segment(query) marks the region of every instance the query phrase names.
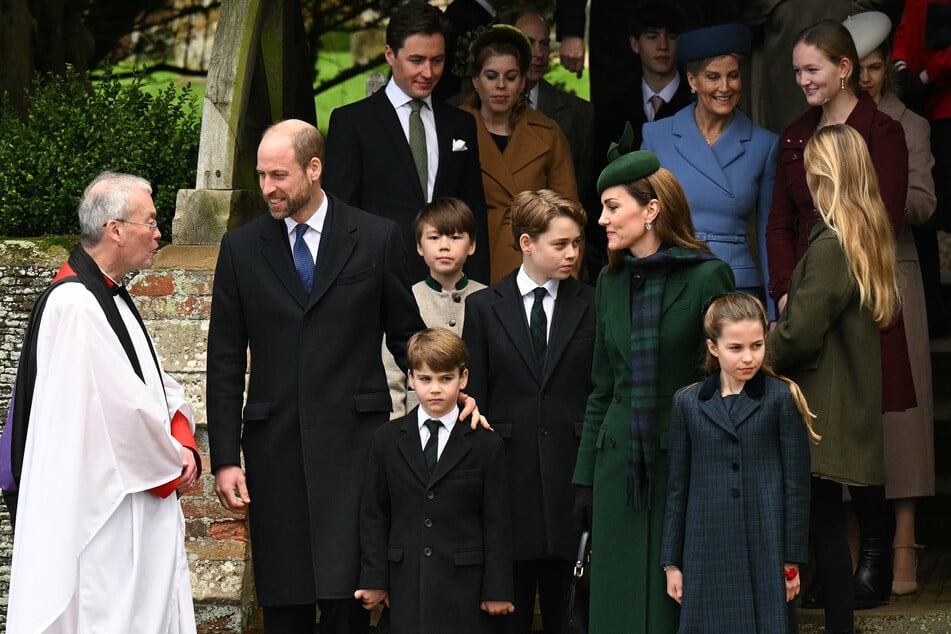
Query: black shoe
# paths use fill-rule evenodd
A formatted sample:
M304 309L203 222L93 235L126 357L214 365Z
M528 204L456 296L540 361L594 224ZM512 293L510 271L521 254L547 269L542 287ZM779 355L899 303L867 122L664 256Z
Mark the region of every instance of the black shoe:
M824 609L824 604L822 596L823 593L821 584L816 577L806 592L802 594L800 606L805 609Z
M855 609L868 609L887 604L890 597L893 574L892 569L890 547L882 538L866 538L861 541L859 562L853 578Z

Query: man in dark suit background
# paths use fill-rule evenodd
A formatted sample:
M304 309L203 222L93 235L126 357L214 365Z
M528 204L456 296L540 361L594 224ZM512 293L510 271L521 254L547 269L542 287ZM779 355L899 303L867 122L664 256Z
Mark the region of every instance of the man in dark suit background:
M399 229L393 222L366 213L322 192L323 140L313 125L292 119L273 125L263 136L256 159L259 181L270 212L224 235L215 275L207 360L207 412L211 462L219 501L232 512L249 512L256 588L267 634L314 633L315 604L321 608L321 633L367 633L369 616L353 598L359 575L359 502L372 432L387 420L391 406L379 348L383 334L398 364L405 367L406 341L423 326L407 278L406 260ZM249 349L251 363L246 402L242 408ZM240 466L242 449L247 476Z
M472 209L477 221L476 252L467 262L466 271L471 278L481 282L489 279L487 216L478 151L475 121L471 115L433 99L432 93L448 63L445 54L445 23L441 12L423 0L412 0L395 11L387 27L385 55L393 74L384 89L361 101L337 109L331 114L327 143L327 166L324 181L328 191L353 205L395 221L401 229L407 253L413 253L416 242L412 221L424 204L436 198L449 196L461 199ZM424 279L427 271L421 260L414 258L409 266L414 280ZM422 122L425 143L413 141L414 119Z
M462 79L451 72L456 62L458 53L457 43L460 37L465 35L479 27L488 25L495 19L497 12L495 6L498 0L452 0L446 8L444 14L449 26L446 36L446 72L436 87L433 93L434 98L439 101L446 101L462 92Z

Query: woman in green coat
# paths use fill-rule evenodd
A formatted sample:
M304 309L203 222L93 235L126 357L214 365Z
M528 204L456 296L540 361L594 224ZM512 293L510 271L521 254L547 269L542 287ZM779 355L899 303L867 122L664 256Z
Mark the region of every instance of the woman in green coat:
M699 379L703 348L702 309L708 298L734 289L732 268L716 258L694 234L688 204L677 180L649 150L622 154L613 146L614 159L597 180L603 206L599 224L606 229L610 262L599 277L597 287L597 325L592 376L594 389L588 400L582 436L573 482L577 485L576 515L579 522L592 530L590 633L666 634L677 630L679 607L666 593L666 576L660 564L661 531L665 508L667 473L667 445L672 396L680 388Z
M791 278L789 300L766 346L774 369L798 383L817 417L813 427L824 439L811 450L810 538L816 558L816 576L824 591L826 633L851 634L855 625L852 564L842 514L842 484L849 485L853 504L864 531L869 530L880 543L889 544L884 487L885 473L882 407L882 368L878 330L891 322L899 305L895 242L880 194L876 174L864 139L850 125L838 124L819 128L806 145L803 158L807 182L820 220L812 230L807 251L797 265ZM861 559L853 581L856 588L868 582L865 565ZM890 581L875 586L891 589Z

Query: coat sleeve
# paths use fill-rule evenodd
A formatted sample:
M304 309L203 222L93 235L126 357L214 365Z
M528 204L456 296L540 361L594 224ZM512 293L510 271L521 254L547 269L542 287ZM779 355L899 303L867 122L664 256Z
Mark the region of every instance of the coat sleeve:
M910 116L907 115L900 120L905 132L909 168L906 212L912 225L919 225L925 222L933 215L937 203L932 169L934 165L934 159L930 147L930 127L926 119L916 116Z
M389 589L388 558L389 535L391 522L391 506L386 474L383 437L379 432L374 435L361 498L360 516L361 571L358 587L362 589Z
M780 457L783 465L784 497L784 562L804 564L808 561L808 537L811 483L809 441L806 426L802 416L797 409L789 388L784 384L784 393L780 410Z
M384 244L383 265L384 276L383 287L382 317L384 328L386 345L399 367L404 371L408 368L406 354L408 341L411 336L426 327L419 313L418 306L409 281L408 263L404 254L404 248L399 229L395 223L386 220L387 232Z
M248 333L234 265L231 236L227 233L222 240L215 273L208 340L206 383L207 423L212 471L222 466L240 464L240 440L242 421L241 413L244 394L247 363Z
M879 125L873 122L872 134L874 136L869 142L870 153L879 181L881 196L886 207L895 238L899 237L904 219L909 177L908 151L904 131L898 122L888 117L888 121L884 121Z
M612 369L606 347L604 322L606 301L602 287L605 274L603 272L598 279L596 291L597 321L591 372L592 390L587 401L582 432L573 479L575 485L593 486L597 439L611 398L614 383Z
M576 176L570 147L564 134L556 124L551 129L552 150L550 154L553 158L548 175L547 187L574 201L579 200Z
M797 208L789 193L784 165L777 159L773 191L770 203L770 209L764 234L767 258L768 284L769 295L775 302L789 291L789 286L796 259L796 222ZM779 157L783 156L780 150Z
M461 110L462 118L465 122L462 134L463 139L472 140L471 146L465 153L465 162L458 191L455 195L470 207L476 222L476 249L474 254L467 259L465 266L466 273L471 279L488 284L490 277L490 263L488 221L488 212L484 190L478 142L478 134L475 120L471 113Z
M465 301L465 315L462 336L469 354L469 377L465 392L475 399L480 405L481 413L487 416L491 416L491 404L487 399L489 375L488 342L486 335L486 328L481 307L470 298Z
M585 11L587 3L585 0L557 0L555 4L555 19L558 41L562 41L564 38L574 36L584 38L585 34L585 26L586 18Z
M691 444L686 421L687 412L691 409L690 401L696 399L697 389L689 393L687 388L675 395L670 424L670 435L667 455L669 468L668 487L660 561L661 565L675 565L682 570L687 501L689 493Z
M331 114L326 142L325 160L323 164L322 183L326 190L355 207L362 208L362 172L363 160L355 118L347 110L336 109Z
M492 449L484 471L485 477L483 489L483 535L484 565L482 601L513 601L512 555L510 510L503 440L492 432L478 430L477 434L491 434Z
M799 264L804 269L803 274L786 308L780 317L776 329L769 336L767 350L773 369L784 374L789 369L816 362L823 347L825 336L839 316L848 306L855 291L855 283L851 276L844 252L834 237L815 240Z
M766 162L757 186L756 230L757 252L764 288L765 296L769 297L769 260L766 245L766 233L771 207L776 177L776 168L779 144L779 140L776 136L767 155ZM775 303L769 303L769 311L771 320L776 318Z

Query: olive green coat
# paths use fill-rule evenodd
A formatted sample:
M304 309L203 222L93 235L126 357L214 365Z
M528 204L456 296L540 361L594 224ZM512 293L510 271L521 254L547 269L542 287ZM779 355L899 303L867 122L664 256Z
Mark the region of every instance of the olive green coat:
M767 343L767 353L775 371L797 381L816 417L813 428L823 439L812 447L811 470L813 474L848 484L885 485L880 338L879 328L873 321L870 312L860 305L859 290L840 244L834 233L821 222L811 232L809 247L793 272L787 305Z
M701 315L704 304L709 297L734 289L734 279L730 266L719 260L695 261L672 271L665 284L660 328L658 392L655 400L661 451L657 458L652 510L634 509L626 504L626 478L630 440L631 400L630 302L631 270L625 269L599 275L596 295L597 323L592 378L594 389L588 400L581 442L573 480L575 484L593 486L593 524L591 568L590 633L665 634L677 631L679 606L666 595L666 578L660 564L661 536L667 490L667 448L672 398L676 390L701 378L703 336Z

